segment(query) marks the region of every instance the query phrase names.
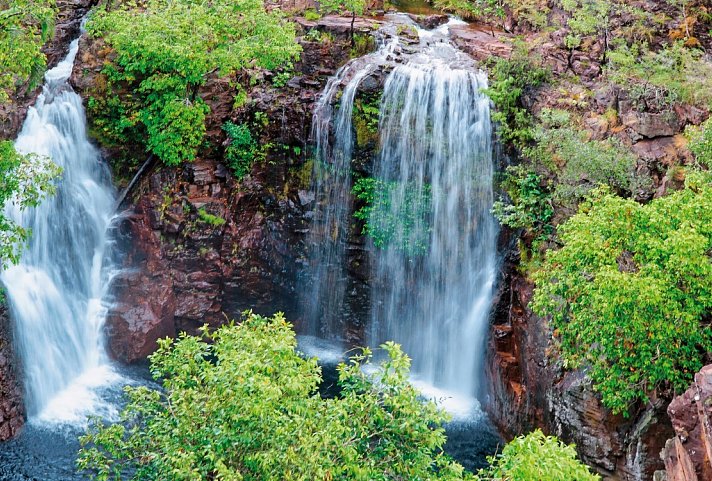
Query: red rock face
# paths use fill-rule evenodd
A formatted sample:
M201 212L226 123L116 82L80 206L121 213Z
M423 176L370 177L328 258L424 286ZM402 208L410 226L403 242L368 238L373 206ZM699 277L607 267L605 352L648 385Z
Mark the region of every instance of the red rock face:
M667 412L672 422L675 436L667 442L660 456L664 459L667 481L704 481L712 479L712 365L707 365L696 374L693 385L683 394L673 399L668 408Z
M10 322L7 309L3 303L0 307L0 441L4 441L16 435L24 425L24 409L22 401L22 391L18 381L16 365L11 343Z
M649 481L655 472L664 468L659 453L672 429L665 415L665 402L659 400L633 411L630 418L614 415L602 405L589 380L581 371L565 372L551 353L552 331L545 320L533 314L529 308L534 286L516 271L517 255L512 253L504 262L502 282L493 325L489 348L488 369L490 384L489 402L486 406L493 420L506 436L515 436L538 427L568 443L575 443L581 459L608 480L633 481Z

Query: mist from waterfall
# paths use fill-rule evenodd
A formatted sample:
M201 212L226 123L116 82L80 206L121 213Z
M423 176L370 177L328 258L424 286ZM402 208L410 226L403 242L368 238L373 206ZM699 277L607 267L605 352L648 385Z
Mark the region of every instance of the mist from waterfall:
M97 149L88 141L85 115L81 100L68 84L78 47L78 39L72 42L67 57L45 75L45 85L34 106L30 108L15 145L18 151L48 157L64 170L55 194L34 208L22 210L13 205L7 207L8 216L31 232L29 245L18 264L5 270L2 275L9 302L16 348L21 360L27 413L30 419L72 422L100 409L94 389L114 377L104 350L102 330L107 308L103 302L114 267L107 255L107 229L113 214L115 195L108 170Z

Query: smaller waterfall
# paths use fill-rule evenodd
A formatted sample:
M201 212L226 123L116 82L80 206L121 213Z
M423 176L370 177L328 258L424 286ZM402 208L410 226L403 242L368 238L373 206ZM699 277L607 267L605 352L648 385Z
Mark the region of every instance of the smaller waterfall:
M18 151L46 156L63 168L63 175L55 195L36 207L22 211L12 205L7 207L9 216L19 224L32 231L29 246L18 264L2 272L2 280L6 288L14 325L16 348L22 360L27 409L29 418L70 418L88 404L94 403L91 387L105 382L110 374L103 346L102 331L106 310L102 303L112 270L110 263L104 263L108 226L113 213L114 194L108 169L87 137L85 116L80 97L73 92L68 82L78 48L78 40L74 40L65 59L46 73L44 88L35 105L29 109L25 122L15 144ZM81 377L80 385L74 385L71 392L61 392Z
M333 339L343 336L343 327L338 316L343 304L347 281L345 258L350 224L352 175L351 170L353 142L352 112L357 89L364 79L368 77L393 49L397 43L397 38L387 43L383 41L376 52L351 61L342 67L330 78L314 109L311 137L315 145L315 155L313 173L313 190L317 206L309 240L311 247L310 260L312 267L313 285L309 296L305 301L305 317L308 321L306 334ZM334 114L334 105L338 97L338 108Z

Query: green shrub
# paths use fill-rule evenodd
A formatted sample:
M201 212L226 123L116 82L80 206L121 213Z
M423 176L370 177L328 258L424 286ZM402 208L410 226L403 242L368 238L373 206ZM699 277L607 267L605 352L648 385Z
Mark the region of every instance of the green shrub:
M268 146L261 147L253 137L251 130L247 124L235 124L231 122L227 122L223 125L223 129L228 135L230 142L225 151L225 160L232 171L237 180L241 180L248 174L249 174L254 163L263 161L265 159Z
M591 473L587 467L577 459L574 445L566 445L554 437L545 436L539 429L527 435L516 437L505 446L501 454L488 458L491 466L479 472L478 476L481 481L600 481L600 476Z
M43 46L51 37L54 31L54 23L57 10L55 0L6 0L0 4L0 104L6 102L10 94L14 93L17 87L29 81L29 89L35 88L41 80L46 66L46 59L41 50Z
M548 80L550 75L549 71L538 66L534 60L529 58L525 53L518 51L509 59L498 58L490 67L490 85L485 91L495 105L496 109L491 116L492 120L498 123L500 138L507 143L511 142L518 146L523 146L532 139L532 132L533 122L531 116L524 107L522 103L522 96L526 89L532 89L537 87Z
M208 213L204 208L198 209L198 216L201 221L205 223L214 227L218 227L222 226L227 222L224 218Z
M493 213L502 224L515 229L523 228L535 234L549 233L553 230L549 223L554 213L552 205L551 194L546 187L542 185L542 180L539 175L523 166L510 166L506 169L501 186L508 195L511 202L507 202L503 199L495 201L492 209Z
M650 393L661 387L682 390L687 388L695 372L702 367L705 352L712 350L712 334L708 325L701 323L712 307L712 264L709 259L712 246L712 177L707 173L693 172L687 175L686 188L643 205L610 194L604 189L595 190L576 215L559 227L558 232L562 248L547 252L545 264L534 276L536 284L533 305L535 313L550 316L558 337L565 365L571 367L587 366L595 389L601 393L603 402L616 413L623 412L634 402L647 400Z
M104 100L95 99L90 112L100 141L142 144L165 163L171 165L194 160L202 143L205 132L205 118L210 110L198 94L200 88L211 74L227 76L244 69L258 67L272 70L286 65L297 56L300 50L295 40L294 27L283 20L278 12L266 12L262 0L195 2L189 0L148 0L139 7L133 1L126 1L109 9L106 4L97 8L86 27L93 37L101 37L117 52L112 64L106 65L104 71L107 81ZM102 104L107 104L112 107L105 112ZM115 92L122 92L121 97L111 97Z
M686 133L689 139L689 148L695 156L697 162L707 167L712 169L712 119L709 119L698 127L689 127L686 129Z
M322 378L316 359L299 356L294 332L280 313L269 319L251 313L240 325L226 325L211 333L205 327L202 338L182 334L178 340L161 339L158 351L150 357L152 372L163 388L127 387L129 401L122 413L123 423L111 425L94 424L83 438L77 466L90 472L92 479L159 480L332 480L336 481L401 480L474 480L474 476L446 456L442 449L446 439L442 425L449 417L431 402L423 402L408 380L410 361L395 343L382 345L389 358L368 375L365 369L371 361L368 349L338 367L340 394L333 399L322 398L318 391Z
M355 211L354 217L364 222L362 233L370 237L376 247L381 248L393 246L412 256L424 254L428 250L430 242L431 225L430 221L431 189L427 183L419 190L416 185L403 186L397 181L385 181L367 177L357 179L354 184L352 192L356 198L362 202L363 206ZM405 197L397 209L393 207L394 198L401 196Z
M685 47L682 42L677 42L656 52L651 51L647 46L636 44L631 46L623 45L609 52L609 64L606 70L607 74L612 81L628 89L638 90L638 96L644 95L657 97L664 101L662 106L668 106L676 102L683 102L707 108L712 107L712 64L703 58L703 52Z

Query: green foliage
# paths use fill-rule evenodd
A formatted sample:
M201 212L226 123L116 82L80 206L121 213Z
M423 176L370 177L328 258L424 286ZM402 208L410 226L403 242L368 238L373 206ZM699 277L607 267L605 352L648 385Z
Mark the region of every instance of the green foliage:
M312 9L307 9L304 13L304 18L308 21L314 21L318 20L322 17L321 16L316 10Z
M431 402L423 402L408 381L409 360L396 344L383 344L389 359L366 375L372 357L368 349L338 367L340 392L337 398L323 399L316 390L323 379L315 358L306 359L296 352L296 335L280 313L270 319L251 314L239 325L227 325L211 333L205 327L202 338L184 335L177 340L159 340L159 349L151 358L151 373L164 384L162 391L141 387L127 387L129 402L122 414L123 423L112 425L95 424L83 438L77 466L90 471L93 479L150 481L211 480L341 480L345 481L394 480L475 480L473 476L443 454L445 434L441 424L449 418Z
M467 19L476 19L482 17L493 17L504 18L505 14L504 7L506 3L502 0L433 0L433 6L444 11L453 13Z
M663 105L668 106L676 102L683 102L708 108L712 107L712 64L705 60L701 51L685 47L682 42L677 42L656 52L649 50L647 46L635 44L631 46L623 45L610 52L607 74L611 80L625 88L642 91L639 96L652 96L661 99Z
M53 34L56 9L55 0L5 0L0 3L0 105L8 100L8 95L14 92L19 85L29 82L29 87L34 88L41 79L46 65L46 60L41 48Z
M365 146L371 142L377 142L379 137L379 128L381 91L377 93L365 93L360 95L355 99L352 117L353 126L356 133L356 144L361 147Z
M647 400L650 393L660 386L683 390L688 387L693 375L703 364L703 353L712 349L712 334L708 326L700 323L712 308L712 180L708 173L694 172L688 174L685 189L643 205L610 194L604 189L595 190L577 214L559 227L558 232L563 248L547 253L545 265L535 276L536 286L532 308L540 315L550 315L558 336L565 364L572 367L589 366L588 372L605 405L617 413L624 412L636 400Z
M218 227L222 226L227 222L224 218L208 213L204 208L198 209L198 216L201 221L205 223L214 227Z
M278 12L266 13L262 0L243 0L236 2L225 0L203 3L186 0L148 0L139 8L132 2L123 2L112 10L106 5L97 9L87 27L91 35L103 38L116 52L115 60L104 69L108 84L103 99L94 99L89 105L95 124L94 132L100 134L100 140L108 144L145 143L146 148L169 166L194 160L205 136L205 118L210 109L199 96L199 88L213 72L225 77L243 69L258 67L272 70L289 64L298 54L300 48L294 39L294 27L282 20ZM129 90L119 98L116 92Z
M246 124L235 124L231 122L227 122L223 125L223 129L228 135L230 142L225 151L225 159L237 180L241 180L248 174L249 174L254 163L264 161L270 144L260 146L253 136L249 126Z
M546 187L542 185L542 178L533 171L528 170L523 166L509 166L506 171L501 186L507 193L512 202L508 203L501 199L495 202L492 209L493 213L502 224L515 229L524 228L535 234L549 233L553 230L549 223L554 213L552 205L551 194Z
M708 168L712 169L712 119L708 119L700 127L689 127L686 129L686 133L689 139L689 149L695 156L698 163L704 165Z
M544 435L539 429L527 435L516 437L505 446L501 454L488 458L491 466L479 472L478 476L482 481L596 481L601 480L599 476L591 473L587 467L577 459L574 445L566 445L554 437Z
M524 147L524 154L535 163L556 174L556 186L553 192L553 197L556 202L566 207L575 207L582 198L593 188L600 185L608 185L620 193L633 193L642 181L635 177L636 156L617 139L613 138L600 141L587 139L585 133L566 126L570 124L567 112L545 110L540 115L541 125L534 130L533 138L535 142L532 146Z
M36 206L43 198L54 193L55 189L54 181L61 173L61 169L49 159L35 155L23 155L17 152L11 141L0 141L0 198L0 254L0 268L6 268L9 264L16 263L19 259L26 242L31 233L6 216L6 208L13 203L21 209Z
M496 111L492 113L492 120L499 123L499 135L504 142L512 142L521 147L531 140L533 123L531 117L521 102L522 96L526 89L534 89L549 79L549 71L536 65L536 63L523 52L515 52L511 59L498 58L490 68L490 86L485 91L496 106Z
M352 192L356 198L362 202L363 206L355 211L354 217L364 222L363 234L369 236L377 248L385 248L392 246L412 256L422 255L427 252L430 242L431 224L430 220L431 192L430 185L417 186L413 184L402 185L398 182L365 177L355 180Z
M606 0L561 0L562 8L571 15L566 22L570 30L565 40L566 46L572 50L580 46L584 37L605 32L608 28L611 11L613 7L610 1Z

